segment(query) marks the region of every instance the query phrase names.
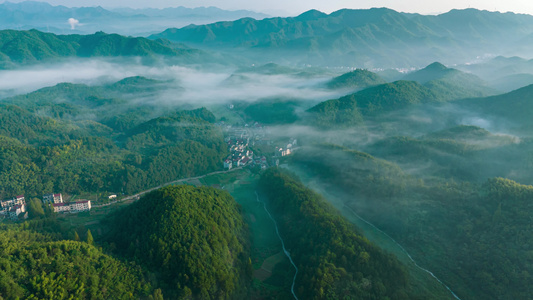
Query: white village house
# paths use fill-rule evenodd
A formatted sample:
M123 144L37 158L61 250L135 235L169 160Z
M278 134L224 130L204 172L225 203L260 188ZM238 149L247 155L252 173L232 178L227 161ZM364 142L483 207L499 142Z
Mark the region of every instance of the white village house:
M53 203L52 206L54 210L54 212L60 213L65 212L71 213L75 213L92 210L91 209L91 201L89 200L86 200L82 201L67 203Z
M51 193L52 194L47 194L43 196L43 204L63 203L63 199L61 193L57 194Z
M5 215L3 216L8 217L13 220L17 220L20 214L25 213L26 213L26 203L25 200L24 195L21 195L14 197L11 199L0 201L0 215ZM27 217L27 213L24 217L26 218Z

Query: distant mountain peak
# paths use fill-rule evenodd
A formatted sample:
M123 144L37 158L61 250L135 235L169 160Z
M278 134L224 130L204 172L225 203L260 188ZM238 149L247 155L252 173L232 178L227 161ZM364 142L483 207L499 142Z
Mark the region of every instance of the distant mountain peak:
M318 18L327 17L327 14L324 13L320 11L313 9L312 9L301 14L294 19L296 19L304 21L318 19Z
M429 65L425 68L423 69L430 71L438 71L447 70L448 68L444 65L439 62L435 62Z
M406 80L416 81L423 84L429 81L438 79L442 79L443 77L451 74L461 72L454 69L448 68L439 62L435 62L422 69L413 72L406 75L403 79Z

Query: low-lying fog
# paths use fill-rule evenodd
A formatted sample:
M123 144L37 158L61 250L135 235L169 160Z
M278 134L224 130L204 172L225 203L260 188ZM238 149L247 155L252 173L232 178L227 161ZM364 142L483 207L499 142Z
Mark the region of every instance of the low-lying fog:
M28 93L44 87L53 86L62 82L92 85L101 85L113 83L128 77L139 76L167 82L157 93L157 99L150 99L167 104L181 104L185 103L197 106L237 101L253 101L265 98L275 98L297 100L309 100L314 103L342 96L343 92L333 91L322 88L323 84L332 76L318 75L310 77L296 74L282 75L266 75L248 72L240 72L235 68L219 68L213 70L192 66L148 66L141 64L138 60L118 61L105 59L78 60L54 64L48 64L32 67L27 67L14 70L0 70L0 98Z

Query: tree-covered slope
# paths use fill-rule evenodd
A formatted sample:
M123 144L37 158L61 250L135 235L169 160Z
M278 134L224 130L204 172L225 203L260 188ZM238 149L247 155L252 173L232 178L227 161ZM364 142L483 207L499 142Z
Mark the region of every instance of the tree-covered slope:
M357 69L355 70L344 74L340 76L334 78L326 84L329 89L340 89L344 88L347 89L349 88L354 90L358 89L362 89L381 84L383 84L386 82L380 76L367 70L361 69Z
M28 94L2 100L8 104L0 104L0 155L2 168L0 172L0 197L7 197L21 193L39 197L43 194L59 190L65 193L112 191L130 193L181 178L205 173L219 169L222 158L227 151L222 132L214 123L215 116L205 108L187 111L171 107L163 109L151 103L140 103L132 105L137 93L151 93L161 82L136 77L122 80L114 84L102 86L91 86L72 84L61 84Z
M87 243L76 241L63 241L55 240L47 236L18 228L3 226L0 229L0 296L4 299L67 299L71 298L80 299L120 299L147 298L153 291L151 284L145 279L140 267L120 261L105 254L96 247Z
M359 234L352 224L344 219L319 195L307 188L299 181L276 169L269 169L262 176L260 182L261 189L268 199L269 206L277 220L281 235L298 269L295 290L299 298L312 299L337 299L348 296L354 299L408 299L407 284L407 274L399 262L392 256L384 253Z
M482 98L466 99L458 102L459 105L469 110L473 110L499 118L505 119L512 127L526 129L532 128L533 124L531 116L531 112L533 109L533 85L530 85L505 94Z
M395 81L397 82L383 84L376 86L336 99L323 102L313 107L308 110L309 118L313 124L322 127L347 127L362 124L364 116L373 115L384 112L400 109L412 105L439 101L440 99L430 90L418 83L413 81Z
M207 25L191 25L180 29L172 28L150 38L162 38L214 48L239 48L252 50L258 59L279 61L286 60L296 60L302 63L343 66L378 67L425 65L429 61L451 61L456 58L474 57L483 51L493 53L508 50L508 45L516 41L518 36L525 37L533 31L533 20L531 16L508 13L504 14L471 9L465 10L454 10L448 13L435 16L429 16L400 13L386 8L373 8L366 10L355 10L345 9L334 12L328 15L317 11L310 11L294 17L257 20L246 18L231 22L220 22Z
M129 56L138 56L152 58L159 56L170 57L177 57L187 59L199 54L199 51L191 49L183 49L175 48L170 44L163 41L155 41L144 38L130 37L121 36L116 34L107 34L100 32L90 35L57 35L50 33L46 33L35 30L24 31L8 30L2 30L0 33L0 68L4 68L11 67L18 64L31 64L44 61L55 61L61 58L72 57L106 57Z
M231 299L244 296L251 269L247 247L247 229L237 204L227 192L207 187L197 188L190 186L175 186L161 189L148 194L135 203L112 216L108 221L111 231L106 239L118 253L136 261L156 273L164 288L164 293L167 297L177 299Z
M406 80L419 82L432 90L436 93L442 94L442 96L451 99L456 99L474 97L479 97L491 95L496 93L494 89L488 86L489 85L475 75L466 73L452 68L448 68L437 62L435 62L420 70L407 74L402 80Z
M430 178L415 177L401 170L392 173L390 163L363 154L353 155L358 151L340 148L336 150L326 148L320 152L313 149L303 149L295 155L293 162L305 171L315 182L319 182L330 191L337 194L344 204L368 221L389 234L404 247L419 264L430 270L453 290L460 298L481 299L526 299L531 292L531 283L528 246L531 242L530 203L532 187L501 178L484 179L480 184L460 180L445 180L445 172L437 172ZM420 160L440 159L446 164L455 164L453 145L444 140L435 144L431 141L414 140L403 143L412 145L404 152L400 144L378 146L392 148L382 150L393 152L397 149L400 157L418 156ZM470 159L461 162L468 171L484 173L498 159L513 161L506 157L502 158L503 148L499 154L491 157L479 155L479 159L484 160L485 169L470 165ZM476 128L459 128L437 134L443 136L453 134L461 136L488 136ZM425 164L412 162L405 167L423 168ZM418 151L432 146L433 152ZM515 172L514 163L510 168ZM518 159L524 164L524 159Z
M340 98L322 102L308 110L310 119L315 125L325 127L346 127L363 124L364 118L411 107L422 104L455 101L461 99L491 95L496 92L476 76L453 69L447 68L439 63L434 63L423 69L409 74L403 78L407 79L373 86ZM345 76L350 79L352 72L330 81L330 83L341 80Z

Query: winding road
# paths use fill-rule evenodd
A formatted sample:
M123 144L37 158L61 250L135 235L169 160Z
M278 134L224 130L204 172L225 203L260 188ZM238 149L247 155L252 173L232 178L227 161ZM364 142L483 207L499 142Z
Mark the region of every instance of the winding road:
M103 207L112 205L117 203L124 202L133 202L139 199L143 195L150 192L166 186L186 181L200 179L209 176L218 174L229 173L239 170L243 169L243 167L239 167L224 171L218 171L194 177L185 178L165 183L156 187L149 189L127 197L104 204L98 205L92 205L93 208L98 207Z

